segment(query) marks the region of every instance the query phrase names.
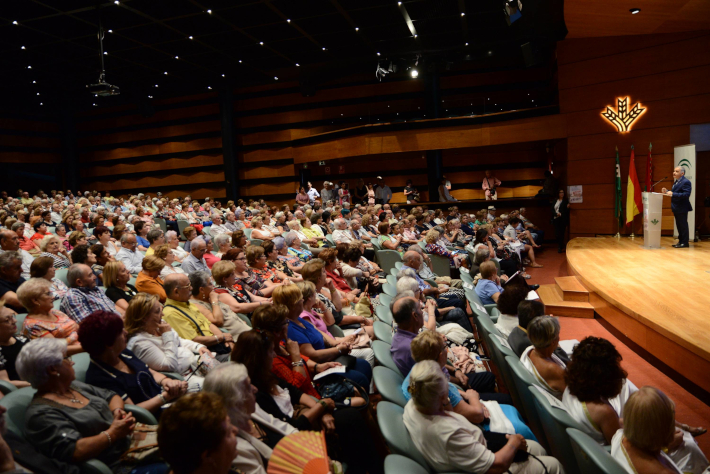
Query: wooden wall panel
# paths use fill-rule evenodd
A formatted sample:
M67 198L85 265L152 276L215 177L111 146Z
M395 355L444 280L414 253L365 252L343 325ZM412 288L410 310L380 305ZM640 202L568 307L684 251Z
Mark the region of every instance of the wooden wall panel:
M219 120L199 122L182 125L177 125L124 132L103 134L85 137L78 140L79 147L88 147L116 143L155 139L164 139L173 137L210 132L221 132L221 124Z
M0 162L5 163L35 163L39 164L48 163L61 163L62 158L61 153L57 152L39 153L32 153L13 151L5 151L0 154Z
M0 133L0 146L7 147L25 147L48 148L52 148L56 149L60 148L61 144L59 138L38 136L14 135L8 135Z
M239 169L239 179L260 179L278 177L288 177L295 176L294 165L292 164L286 164L288 165L265 166L255 168Z
M688 144L690 130L688 125L681 126L665 127L661 129L636 129L624 134L610 132L603 134L588 135L569 137L567 141L568 147L568 161L574 161L607 157L615 158L615 147L619 147L620 157L630 157L630 148L633 144L637 150L647 150L648 144L653 143L653 154L672 154L674 147L680 144Z
M81 153L79 158L81 162L105 161L144 156L198 151L210 149L221 148L221 137L183 141L170 142L159 144L142 145L133 147L118 148L107 150L102 150Z
M101 180L91 181L84 185L94 189L106 189L119 191L123 189L144 189L161 188L178 185L188 185L196 183L203 183L224 182L224 173L221 171L200 171L189 173L178 173L167 175L146 177L137 179L133 178L110 180Z
M59 133L59 127L56 122L44 120L35 120L16 118L0 117L0 129L6 129L32 132L36 132Z
M494 165L512 163L537 162L546 161L546 155L544 149L494 152L478 152L470 150L444 150L442 154L443 167L475 165L490 163Z
M81 176L86 178L137 173L143 173L155 171L176 170L222 165L223 161L222 153L211 155L200 155L184 158L148 159L132 163L123 163L113 164L110 162L101 162L89 167L81 167L80 172Z
M247 163L276 160L287 159L293 159L293 148L289 146L287 147L277 148L261 149L250 151L239 152L237 155L239 162Z
M114 117L99 119L94 119L78 122L76 126L78 131L87 131L108 130L121 127L141 125L147 125L164 121L215 115L219 113L219 107L217 103L212 104L198 105L159 111L149 117L141 116L137 110L135 115L123 115L118 117Z
M279 183L275 183L257 184L244 186L240 186L240 195L247 197L267 196L270 195L287 194L292 193L294 202L295 202L295 198L298 182L295 178L293 182Z

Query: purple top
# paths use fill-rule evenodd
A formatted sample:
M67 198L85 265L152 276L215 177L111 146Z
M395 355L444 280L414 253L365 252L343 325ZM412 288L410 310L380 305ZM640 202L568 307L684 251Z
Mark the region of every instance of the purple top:
M415 364L415 362L411 354L411 342L417 335L417 334L398 328L393 337L390 351L395 364L402 374L403 376L407 376Z
M302 319L304 319L312 323L318 330L327 334L331 334L328 330L326 325L322 319L313 313L305 310L298 316Z

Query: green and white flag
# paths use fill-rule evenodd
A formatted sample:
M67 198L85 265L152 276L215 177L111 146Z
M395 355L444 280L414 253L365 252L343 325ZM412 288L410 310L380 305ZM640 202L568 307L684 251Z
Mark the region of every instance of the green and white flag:
M622 199L621 178L619 158L618 147L616 147L616 183L615 206L615 215L617 219L618 223L618 228L620 232L624 225L624 221L622 209Z

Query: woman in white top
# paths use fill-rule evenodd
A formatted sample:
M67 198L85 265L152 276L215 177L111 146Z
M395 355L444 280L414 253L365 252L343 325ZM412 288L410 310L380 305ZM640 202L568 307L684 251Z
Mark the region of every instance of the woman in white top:
M261 441L265 436L265 430L273 431L282 436L297 432L297 429L265 412L256 404L255 391L244 365L231 362L220 365L209 373L205 380L205 391L216 393L222 397L233 425L239 428L237 448L237 456L232 463L232 467L246 474L266 474L266 466L272 454L272 450L268 445Z
M158 296L145 293L139 293L132 298L125 315L125 325L129 339L126 347L153 370L178 373L186 378L190 377L188 383L188 391L193 392L201 390L204 378L193 372L199 363L199 359L202 354L210 354L209 349L203 345L180 337L162 318L162 306L159 301Z
M160 276L161 278L165 278L167 275L174 274L183 274L185 273L180 266L173 266L173 263L177 260L169 245L167 244L163 244L156 248L154 252L155 256L164 260L165 261L165 265L161 271Z
M497 308L501 313L495 325L506 340L510 334L519 324L517 310L519 303L525 300L529 291L527 286L512 284L506 286L503 292L501 292L497 301Z
M448 385L438 363L431 360L426 360L416 364L410 373L410 383L409 388L412 398L405 406L403 420L414 444L430 466L437 472L503 473L503 472L533 474L543 473L556 474L564 472L559 462L554 458L545 455L545 450L537 443L531 440L525 440L522 435L506 435L507 443L495 453L488 449L486 439L482 430L459 414L446 410L449 404ZM528 452L536 456L521 462L512 462L518 450Z
M251 238L254 239L267 240L271 240L277 235L274 235L268 230L263 227L263 219L260 217L256 217L251 220L252 231Z
M523 352L520 359L522 364L535 378L539 385L560 401L566 388L565 372L566 364L553 353L559 344L560 327L559 322L556 318L549 316L541 316L533 319L528 326L527 333L532 345Z
M181 262L189 253L179 246L179 241L177 232L170 230L165 233L166 244L170 246L171 250L175 257L178 262Z
M627 373L621 366L621 356L610 342L601 338L587 337L576 346L566 372L567 387L563 395L562 401L570 416L584 427L586 433L601 445L609 445L617 432L622 427L621 418L628 400L639 389L627 378ZM708 466L708 462L693 438L693 434L700 435L706 431L701 428L693 428L675 423L678 432L676 442L670 445L669 456L683 472L701 474Z
M683 473L663 449L677 442L675 423L675 405L664 393L653 387L647 386L640 389L630 397L624 408L623 414L624 426L615 433L611 441L611 454L628 474L679 474Z

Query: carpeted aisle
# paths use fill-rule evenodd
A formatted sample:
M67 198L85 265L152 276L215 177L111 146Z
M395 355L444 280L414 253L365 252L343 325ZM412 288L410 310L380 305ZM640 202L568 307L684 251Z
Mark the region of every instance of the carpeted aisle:
M570 318L561 318L561 340L575 339L580 340L588 336L602 337L613 342L623 357L623 366L628 373L631 380L639 387L650 385L657 387L669 396L676 403L676 420L694 426L702 426L710 429L710 407L699 400L630 349L604 328L597 320ZM526 268L533 277L529 280L529 284L554 284L554 277L568 276L565 254L558 254L553 244L546 244L545 250L536 255L537 261L545 266L541 268ZM710 432L696 439L705 454L710 458Z

